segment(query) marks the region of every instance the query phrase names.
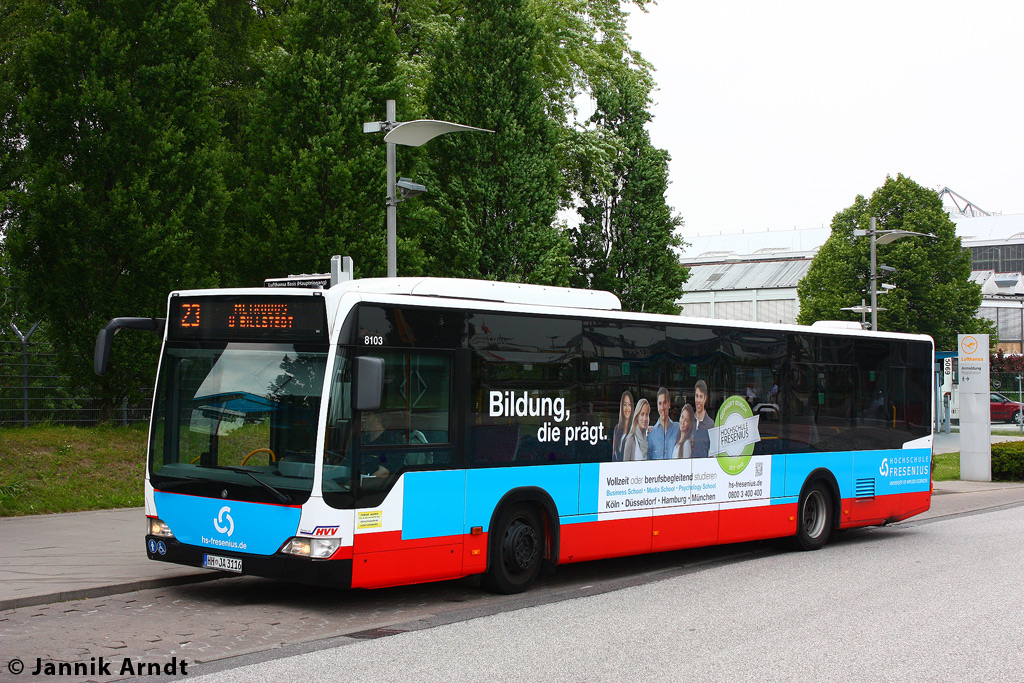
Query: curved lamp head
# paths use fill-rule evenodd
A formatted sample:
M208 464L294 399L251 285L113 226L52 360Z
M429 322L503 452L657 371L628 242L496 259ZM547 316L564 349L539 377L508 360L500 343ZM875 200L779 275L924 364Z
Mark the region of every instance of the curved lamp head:
M386 134L384 138L385 142L407 146L419 146L440 135L452 132L495 132L491 130L443 121L429 120L418 120L399 124Z

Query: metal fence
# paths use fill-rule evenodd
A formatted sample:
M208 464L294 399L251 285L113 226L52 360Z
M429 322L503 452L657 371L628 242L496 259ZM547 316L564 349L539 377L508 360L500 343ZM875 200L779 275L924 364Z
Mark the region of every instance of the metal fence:
M82 396L68 389L69 383L59 372L56 362L56 355L47 341L34 339L24 342L20 340L0 339L0 427L25 426L41 423L51 423L75 425L96 425L101 418L101 402L94 397ZM148 421L151 399L142 402L129 404L126 400L111 419L123 425ZM92 358L82 360L91 365Z
M990 385L992 390L998 392L1015 401L1020 401L1022 394L1021 389L1024 388L1024 374L1020 373L1004 373L992 372L990 375Z

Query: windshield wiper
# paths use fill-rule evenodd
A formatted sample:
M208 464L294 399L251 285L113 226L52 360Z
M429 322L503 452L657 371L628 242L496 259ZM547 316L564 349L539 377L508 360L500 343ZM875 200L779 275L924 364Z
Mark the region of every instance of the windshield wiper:
M250 477L262 487L268 491L282 504L288 504L292 502L291 497L261 479L252 471L244 468L232 466L204 466L200 465L200 467L209 467L215 469L219 469L242 473Z

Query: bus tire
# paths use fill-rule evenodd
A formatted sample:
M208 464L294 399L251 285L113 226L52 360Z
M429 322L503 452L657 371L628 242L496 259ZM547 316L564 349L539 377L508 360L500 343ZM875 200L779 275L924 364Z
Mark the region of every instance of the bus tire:
M797 549L807 551L820 549L827 543L830 537L833 525L833 504L831 492L826 484L818 480L806 489L800 499L798 506L798 526L794 542Z
M536 508L527 504L515 504L504 509L493 529L494 536L490 540L490 556L489 567L481 584L490 591L505 594L513 594L525 591L537 577L541 567L545 545L544 526Z

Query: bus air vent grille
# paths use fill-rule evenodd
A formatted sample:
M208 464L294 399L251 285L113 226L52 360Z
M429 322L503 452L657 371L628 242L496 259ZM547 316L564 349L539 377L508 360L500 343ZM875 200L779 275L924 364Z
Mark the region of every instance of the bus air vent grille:
M857 479L855 485L855 498L875 498L875 481L872 477L867 479Z

